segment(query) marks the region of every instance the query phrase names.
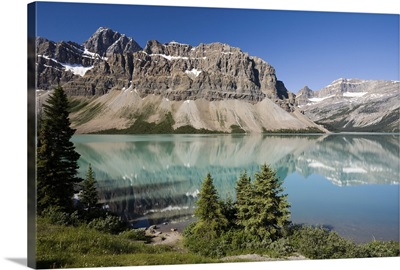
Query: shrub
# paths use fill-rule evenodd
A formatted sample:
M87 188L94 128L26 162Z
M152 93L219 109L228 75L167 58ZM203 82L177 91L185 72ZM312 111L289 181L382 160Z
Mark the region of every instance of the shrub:
M55 206L50 206L42 211L42 216L50 221L50 223L58 225L71 226L69 225L75 226L79 225L80 221L80 218L77 211L76 211L72 213L71 214L63 211L59 207Z
M106 218L110 213L103 209L99 208L85 209L81 207L78 211L79 215L79 216L83 222L87 223L95 219L100 218Z
M227 253L234 254L241 254L252 253L263 254L267 252L268 248L272 241L265 239L261 241L257 235L252 235L247 232L241 228L237 228L224 233L221 236L221 245L223 244L225 249Z
M350 258L356 256L357 252L355 244L350 241L345 239L341 237L335 232L322 227L303 226L294 230L293 235L290 236L290 242L293 247L299 252L305 256L311 259L323 259L346 258Z
M373 241L368 243L360 245L359 249L362 256L363 257L392 257L399 256L400 254L400 247L398 242L390 241L386 242L380 241Z
M125 239L131 240L134 241L149 241L149 237L145 235L145 229L134 229L130 230L124 231L119 234L119 236Z
M89 222L87 226L90 228L93 228L100 231L113 234L117 234L125 230L126 228L126 224L120 217L109 215L104 218L96 218Z
M201 222L195 222L190 224L185 228L183 232L184 240L183 242L185 247L186 247L192 252L203 256L215 258L221 257L226 255L227 248L229 248L221 237L217 236L213 230L209 228L207 230L206 224Z
M218 238L209 240L205 240L205 239L200 237L196 237L193 235L184 238L184 245L192 252L203 256L215 258L216 257L220 257L224 255L225 255L224 250L218 247L219 245L219 240Z
M294 249L290 242L288 238L281 238L271 243L268 248L268 255L271 257L279 258L286 257L290 255L294 252Z

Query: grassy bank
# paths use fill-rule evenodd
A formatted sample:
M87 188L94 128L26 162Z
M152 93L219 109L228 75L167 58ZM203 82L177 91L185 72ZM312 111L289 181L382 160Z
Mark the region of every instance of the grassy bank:
M223 249L222 256L215 255L207 256L191 251L184 244L185 239L172 245L162 244L155 245L151 237L146 237L136 234L133 230L115 234L111 234L99 231L82 224L77 226L55 225L45 218L39 217L37 223L37 268L43 269L64 268L99 267L159 265L216 263L229 262L264 261L276 260L305 259L363 258L372 257L388 257L399 256L399 243L391 241L387 242L373 241L369 243L357 245L348 240L343 239L334 232L330 232L321 228L299 227L289 237L281 239L266 246L256 246L245 248L233 249L230 243L233 235L224 237L218 241L207 242L207 253ZM202 244L198 239L196 245Z
M89 228L85 225L73 226L57 225L53 224L46 218L39 217L37 223L37 268L45 269L60 268L99 267L116 266L155 265L208 263L217 262L217 260L194 254L189 252L180 245L174 246L162 245L154 245L146 243L146 240L137 240L129 233L123 233L115 235L98 231L99 230Z
M322 133L320 134L325 133L319 129L315 127L309 127L305 129L281 129L271 130L267 130L263 128L263 133L268 134L304 134Z
M202 128L201 129L197 129L190 125L182 126L176 129L172 128L175 123L173 119L172 115L169 111L164 117L164 119L158 123L150 122L145 121L146 115L139 115L133 125L125 129L110 129L94 132L96 134L210 134L223 133L218 131L214 131Z
M173 126L175 122L172 115L169 111L163 118L162 120L157 123L151 122L146 122L147 115L146 113L136 116L137 117L134 123L129 127L125 129L119 129L113 128L94 132L94 134L243 134L247 132L238 125L230 125L230 132L226 132L215 130L211 130L203 128L198 129L190 125L181 126L175 129L174 130ZM268 134L280 134L315 133L324 133L317 128L310 127L306 129L289 129L267 130L263 127L263 133ZM85 113L84 118L85 120L93 116L92 114L86 115ZM90 110L95 112L99 108L95 108Z

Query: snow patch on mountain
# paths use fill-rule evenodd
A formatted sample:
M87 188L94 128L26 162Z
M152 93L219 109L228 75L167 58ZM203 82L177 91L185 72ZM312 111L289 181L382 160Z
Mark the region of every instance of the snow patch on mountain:
M191 70L186 70L185 73L189 75L195 75L193 76L198 77L201 72L203 71L199 70L198 70L194 68Z
M309 101L314 102L320 102L326 99L328 99L334 97L334 95L330 95L330 96L319 98L309 98Z
M361 97L365 95L366 94L368 93L366 92L346 92L342 94L344 95L342 96L347 97Z
M159 56L164 58L170 61L173 60L181 59L186 60L190 59L188 57L178 56L173 56L162 54L151 54L149 55L150 57L155 56Z
M87 71L93 68L94 66L85 67L81 65L72 65L60 63L63 67L64 66L67 71L71 71L73 74L78 75L83 77Z
M323 125L332 131L399 132L400 122L399 114L400 106L399 100L400 96L400 81L371 80L351 79L345 79L341 78L332 82L331 84L315 92L306 87L300 90L299 94L296 98L296 103L305 115L315 122Z
M74 75L78 75L83 77L87 71L93 68L95 66L85 66L78 64L74 64L62 63L56 60L45 55L38 55L38 57L41 57L51 61L60 65L64 67L66 71L71 71ZM54 68L50 66L48 66L50 65L46 65L44 66L49 67Z
M91 52L85 48L83 52L83 57L87 57L93 59L100 59L106 61L109 59L106 57L102 57L98 54L93 52Z
M181 43L174 41L172 41L166 44L167 46L171 45L186 46L191 46L188 44Z
M367 171L365 169L357 167L345 167L344 169L343 167L343 172L346 173L367 173Z

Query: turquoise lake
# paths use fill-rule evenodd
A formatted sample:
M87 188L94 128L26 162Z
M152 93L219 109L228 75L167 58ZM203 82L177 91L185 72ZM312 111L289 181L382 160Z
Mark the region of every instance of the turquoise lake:
M179 222L191 220L202 181L209 171L220 196L224 198L230 197L234 199L236 182L240 174L246 170L249 176L253 177L263 163L271 165L282 180L291 206L291 220L295 223L326 226L336 231L341 235L357 242L365 242L373 240L399 240L399 185L400 181L399 134L332 134L328 135L75 135L72 140L81 156L79 162L81 178L85 177L90 162L97 180L102 202L112 211L124 215L137 227L141 227L164 222Z

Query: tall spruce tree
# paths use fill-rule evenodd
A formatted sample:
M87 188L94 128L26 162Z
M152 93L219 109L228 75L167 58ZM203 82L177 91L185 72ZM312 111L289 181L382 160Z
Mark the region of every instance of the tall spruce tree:
M195 214L198 218L198 221L194 229L196 231L204 236L207 234L210 239L217 237L227 227L228 221L224 215L223 215L219 198L217 191L213 183L213 180L209 172L201 185L202 186L197 203L197 207L195 210Z
M83 205L88 208L88 212L92 209L97 207L98 205L99 198L96 186L96 182L93 171L90 163L89 165L87 173L85 180L82 183L82 190L80 195L80 199Z
M43 105L43 113L37 145L37 208L39 213L45 209L51 206L57 207L64 211L70 211L72 208L72 200L75 184L82 180L77 175L78 166L77 161L80 156L75 150L75 148L70 139L76 131L70 127L69 112L69 103L66 95L61 86L58 86Z
M247 176L247 172L245 171L244 173L240 175L239 179L236 184L236 224L240 226L244 226L244 222L250 218L251 218L251 214L249 209L252 192L251 178Z
M275 240L281 236L283 227L288 224L290 219L289 203L287 201L287 195L282 193L284 189L280 180L276 175L275 171L265 164L263 164L260 171L256 173L254 183L249 184L249 181L242 177L237 184L246 187L251 185L250 189L246 188L241 188L243 192L238 196L244 200L238 206L238 224L244 227L245 231L251 235L258 237L262 241Z

